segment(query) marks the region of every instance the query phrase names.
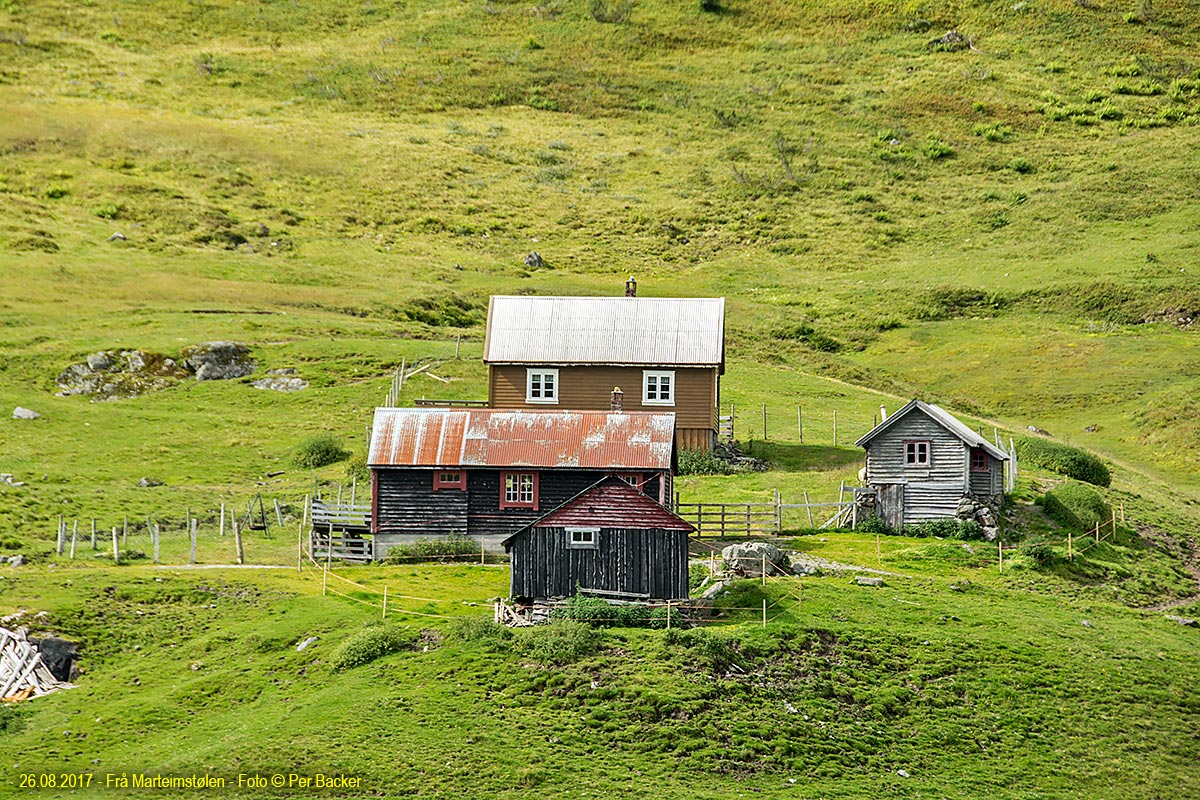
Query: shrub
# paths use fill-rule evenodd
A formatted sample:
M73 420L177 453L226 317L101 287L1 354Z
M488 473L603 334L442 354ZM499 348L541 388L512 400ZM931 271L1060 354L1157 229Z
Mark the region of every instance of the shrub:
M464 642L475 642L493 645L502 645L512 639L512 630L497 623L485 616L469 616L454 620L449 631L450 636Z
M678 475L721 475L732 474L737 471L730 463L718 457L711 451L685 448L679 451L678 458Z
M891 535L895 532L883 522L882 518L875 516L871 516L858 523L856 529L858 532Z
M442 557L457 557L468 556L478 559L480 552L479 542L463 534L451 534L440 539L420 539L409 544L397 545L388 548L386 557L381 563L395 565L425 559L432 559Z
M1111 475L1107 467L1098 457L1077 448L1043 439L1021 438L1015 442L1020 460L1030 465L1056 472L1070 478L1103 487L1108 487L1111 482Z
M112 203L103 203L93 206L92 213L98 217L105 219L116 219L123 209L121 205Z
M374 623L354 634L337 650L332 659L331 665L334 669L341 670L349 669L369 663L383 656L411 648L417 637L416 632L399 626Z
M341 442L331 434L320 434L309 438L300 443L293 454L293 463L298 466L308 468L315 468L338 462L348 457L349 453L342 449Z
M1061 524L1081 531L1093 528L1098 523L1103 523L1111 518L1111 509L1104 502L1099 493L1087 486L1079 483L1067 482L1046 493L1043 499L1042 506L1047 515Z
M965 540L980 540L984 538L982 526L973 520L941 519L926 521L904 526L903 535L919 538L932 537Z
M1029 558L1038 567L1046 568L1052 565L1059 560L1059 556L1050 545L1042 543L1029 543L1021 546L1018 550L1019 554Z
M572 621L562 621L546 626L537 626L514 632L514 643L518 652L527 657L544 664L560 665L574 661L593 652L601 641L601 635L596 629L584 623Z
M346 477L349 479L356 479L363 482L369 481L370 477L370 471L367 462L367 456L364 454L350 458L346 466Z
M597 627L646 627L650 620L650 607L638 604L614 604L597 597L577 594L553 610L551 616L552 620L564 620L582 623Z
M1010 169L1020 174L1028 174L1034 172L1034 167L1029 161L1022 157L1018 157L1010 161L1008 165Z
M775 333L776 338L802 342L815 350L823 352L838 352L842 346L837 340L816 330L811 326L805 323L800 323L795 325L779 329Z

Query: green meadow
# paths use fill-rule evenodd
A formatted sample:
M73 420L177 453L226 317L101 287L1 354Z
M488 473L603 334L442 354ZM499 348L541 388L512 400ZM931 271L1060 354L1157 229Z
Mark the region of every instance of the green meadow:
M0 483L0 547L31 562L2 575L0 611L48 612L39 625L85 643L80 688L2 711L0 749L14 793L23 769L289 772L307 769L363 776L363 796L662 796L1197 797L1194 630L1162 619L1162 611L1195 616L1200 458L1198 315L1200 15L1184 0L603 1L232 0L0 0L0 470L22 486ZM1026 464L1007 515L1005 572L990 545L810 529L806 515L785 518L785 544L817 555L897 573L879 590L830 576L735 588L725 605L781 609L764 631L754 612L732 610L695 631L616 629L502 633L484 624L508 583L504 566L428 565L348 569L360 584L428 599L389 616L398 650L358 666L334 666L379 610L321 591L312 572L187 570L186 513L200 519L200 564L230 564L234 547L216 528L217 509L279 499L286 525L246 535L248 562L292 566L303 497L348 491L371 417L400 365L433 365L407 381L400 398L484 398L483 327L489 294L617 294L632 273L643 296L725 296L728 362L721 397L745 449L773 465L767 472L678 478L683 501L832 500L863 462L854 440L913 396L940 404L1003 443L1036 429L1104 458L1114 477L1095 502L1126 516L1113 538L1068 561L1063 541L1086 530L1044 510L1064 477ZM184 346L215 340L246 342L259 366L249 379L194 382L107 403L56 394L58 373L100 350L139 349L177 359ZM90 547L93 518L104 549L129 517L128 551L150 555L145 518L161 524L163 567L106 564ZM314 470L295 466L295 447L323 432L339 437L352 459ZM250 385L275 368L294 368L310 387L290 395ZM80 527L75 561L54 556L59 515ZM10 419L16 405L40 412L36 421Z

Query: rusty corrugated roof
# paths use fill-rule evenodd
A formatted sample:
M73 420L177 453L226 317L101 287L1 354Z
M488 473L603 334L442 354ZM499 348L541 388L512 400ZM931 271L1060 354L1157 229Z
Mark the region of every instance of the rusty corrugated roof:
M521 411L466 408L377 408L375 413L368 464L372 466L460 467L475 466L502 467L572 467L586 469L670 469L674 444L675 417L674 413L527 410Z
M490 301L483 361L491 364L584 364L668 366L724 366L724 298L668 298L493 296Z

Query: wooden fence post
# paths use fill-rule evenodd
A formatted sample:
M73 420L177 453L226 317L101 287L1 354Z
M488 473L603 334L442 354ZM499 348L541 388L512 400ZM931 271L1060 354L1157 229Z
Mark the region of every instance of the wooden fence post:
M160 549L160 532L158 524L153 524L151 534L153 542L153 563L157 565L159 563Z
M73 523L70 545L69 558L74 559L75 557L75 552L77 533L78 522L76 519Z
M120 565L117 529L114 525L112 532L112 541L113 549L114 565Z
M1073 539L1072 532L1069 528L1067 532L1068 556L1068 560L1073 561Z
M122 535L121 542L122 546L127 546L128 520L128 515L126 514L124 518L122 529Z
M671 625L671 601L668 599L667 605L666 629L670 631Z
M195 564L197 555L198 519L194 518L193 517L190 532L190 564Z
M1126 523L1125 510L1123 500L1120 505L1120 515L1121 523L1124 524Z
M282 528L283 524L282 516L280 507L277 498L273 498L274 509L276 513L278 526Z
M322 596L326 596L327 592L327 585L328 565L322 565Z
M761 558L761 570L762 568L761 579L762 585L765 586L766 584L766 557L764 552Z
M383 590L382 615L382 619L386 619L387 607L387 586L385 583Z
M91 543L93 551L97 550L96 530L95 519L93 516L91 519Z
M357 477L352 475L352 484L350 500L350 505L352 511L356 501L356 493Z
M1117 522L1117 513L1115 508L1112 508L1111 534L1115 539L1116 528Z
M812 513L812 509L809 498L808 492L805 489L804 494L804 500L807 512L810 530L811 529L815 528L815 524Z
M782 511L781 492L777 487L774 491L775 517L775 531L777 534L781 533L782 527Z
M225 503L222 501L220 511L219 535L222 539L225 533Z
M833 411L833 446L836 447L838 438L837 423L837 412L836 407Z
M456 335L455 356L455 360L459 359L460 348L461 342L461 332Z
M297 568L298 574L302 574L303 556L303 523L298 523L298 536L297 559Z
M65 533L65 523L63 519L63 515L60 514L57 535L56 553L59 557L63 554Z
M767 602L765 598L762 601L762 626L765 627L767 623Z
M1002 543L998 538L997 543L998 543L999 565L999 570L1002 574L1003 570L1003 554Z
M1095 526L1094 535L1095 543L1098 544L1100 540L1099 535L1100 524L1098 520Z
M239 565L244 564L244 553L240 526L235 516L232 522L233 532L235 540L236 560Z

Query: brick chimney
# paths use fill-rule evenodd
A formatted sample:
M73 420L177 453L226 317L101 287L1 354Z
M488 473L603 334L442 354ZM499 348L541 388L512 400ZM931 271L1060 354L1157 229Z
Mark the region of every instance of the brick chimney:
M623 391L618 387L614 387L611 394L610 405L610 411L613 413L623 413Z
M625 284L625 297L636 297L637 289L637 283L633 275L631 275Z

